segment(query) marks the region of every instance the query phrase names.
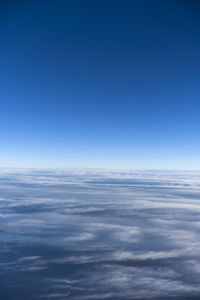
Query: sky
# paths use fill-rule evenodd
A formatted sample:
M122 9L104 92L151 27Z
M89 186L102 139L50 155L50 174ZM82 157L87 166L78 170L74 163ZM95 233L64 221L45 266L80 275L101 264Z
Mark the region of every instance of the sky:
M64 167L130 168L137 169L200 169L200 123L199 119L200 111L200 6L198 1L174 0L165 1L91 0L56 1L32 0L28 1L1 1L0 10L0 161L1 167Z

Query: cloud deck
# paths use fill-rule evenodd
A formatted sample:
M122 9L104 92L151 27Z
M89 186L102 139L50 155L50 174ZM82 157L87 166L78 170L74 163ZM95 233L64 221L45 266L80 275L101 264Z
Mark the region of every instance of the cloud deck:
M110 171L71 170L67 171L59 170L5 170L1 169L0 175L0 299L75 299L113 299L199 299L200 295L200 201L200 185L199 172L157 171L120 171L116 172Z

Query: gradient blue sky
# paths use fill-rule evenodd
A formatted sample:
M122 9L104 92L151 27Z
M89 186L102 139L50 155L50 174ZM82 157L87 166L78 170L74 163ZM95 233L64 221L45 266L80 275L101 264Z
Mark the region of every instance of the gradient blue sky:
M0 54L0 166L19 167L90 167L127 168L165 168L200 169L200 4L196 1L149 1L105 0L35 1L1 1L0 12L0 35L1 39Z

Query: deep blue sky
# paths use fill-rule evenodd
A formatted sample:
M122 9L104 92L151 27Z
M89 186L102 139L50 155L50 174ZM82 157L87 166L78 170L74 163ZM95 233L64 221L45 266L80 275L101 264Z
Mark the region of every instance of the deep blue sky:
M149 1L103 0L35 1L1 1L0 16L0 166L65 167L69 166L84 167L142 168L200 168L200 4L196 1Z

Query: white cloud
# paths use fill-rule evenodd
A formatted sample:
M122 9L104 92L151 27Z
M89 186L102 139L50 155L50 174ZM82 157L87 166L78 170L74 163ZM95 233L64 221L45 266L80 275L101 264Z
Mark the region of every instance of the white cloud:
M15 272L16 282L21 284L19 274L27 271L27 278L32 278L32 284L36 287L40 287L39 280L45 283L37 296L59 299L68 298L72 300L122 298L131 300L133 296L143 299L153 299L157 297L191 295L200 295L200 282L199 278L200 270L200 224L199 219L200 177L198 172L133 172L127 171L111 172L82 170L78 171L41 171L23 170L20 174L19 170L0 170L0 190L1 194L0 205L0 255L3 259L0 264L0 274L8 276ZM42 271L46 274L47 278L42 278Z

